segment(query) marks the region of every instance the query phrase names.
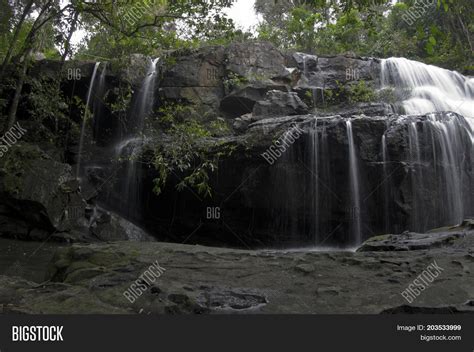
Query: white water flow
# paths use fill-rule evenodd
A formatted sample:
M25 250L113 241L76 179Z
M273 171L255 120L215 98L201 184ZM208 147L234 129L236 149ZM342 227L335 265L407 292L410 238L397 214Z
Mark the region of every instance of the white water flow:
M314 215L313 232L316 236L316 245L320 241L319 234L320 230L319 221L320 213L319 204L320 200L319 189L320 169L319 164L320 144L318 130L318 121L319 120L315 119L313 132L312 130L311 135L311 154L312 158L311 161L312 165L311 167L313 174L314 180L312 184L313 188L312 203L313 211Z
M463 166L466 160L461 151L465 148L462 142L462 131L463 127L458 120L459 116L453 116L450 120L442 122L438 121L434 116L430 116L429 126L439 142L439 159L444 163L443 174L447 189L445 189L445 208L447 213L447 217L451 219L456 223L460 223L464 217L464 209L462 189L463 179ZM470 160L474 156L471 149L471 155ZM469 184L471 180L466 180Z
M352 127L352 122L349 118L346 122L347 135L349 148L349 166L350 180L351 202L349 211L352 223L353 232L354 240L356 244L361 244L361 208L359 182L359 172Z
M92 93L94 87L95 79L99 67L101 62L97 62L94 67L93 73L91 79L88 91L85 110L82 122L79 149L77 165L76 173L76 177L79 177L81 160L83 148L84 139L85 131L86 124L90 114Z
M313 57L315 56L304 54L302 52L303 60L303 76L307 78L307 80L310 75L310 73L308 67L308 62L307 64L308 57ZM316 109L318 102L318 89L313 87L314 88L308 88L312 90L311 91L312 102L313 106L313 109L316 113L317 107ZM321 91L322 98L322 102L324 105L324 91ZM308 86L310 85L310 81L307 81Z
M157 65L159 58L150 61L147 71L133 108L131 112L131 124L129 127L133 132L116 146L116 157L120 162L123 159L127 160L125 168L125 176L121 184L122 203L121 207L128 216L137 217L141 214L141 166L139 160L141 151L146 141L144 133L145 127L145 120L153 110L155 87L157 75Z
M100 102L96 102L94 109L93 123L94 131L94 136L96 141L99 135L99 128L101 124L101 118L102 114L101 114L103 106L102 102L104 98L105 93L105 89L107 68L107 63L104 63L103 68L99 77L98 83L96 91L96 96Z
M383 172L384 194L384 224L386 233L390 227L390 213L389 209L390 197L390 183L388 171L388 164L389 160L386 134L384 133L382 137L382 150Z
M154 103L154 98L155 86L157 75L157 64L160 58L156 58L151 60L144 80L141 88L139 93L139 97L137 103L138 104L134 110L136 120L136 124L137 132L141 134L143 133L145 119L152 110Z
M423 193L422 188L423 188L422 167L421 163L420 144L418 135L417 126L415 122L408 123L409 154L410 162L412 169L410 174L411 176L412 191L411 192L412 200L411 205L412 203L411 229L419 229L421 232L423 228L421 225L424 219L421 214L423 209L420 198Z
M405 98L402 102L403 113L412 115L419 114L424 114L432 112L451 111L455 112L465 117L473 129L474 127L474 78L467 77L455 72L403 58L390 58L381 61L381 74L382 88L392 87L400 91L403 90L406 94Z
M411 167L412 195L411 230L424 230L423 222L433 221L430 216L446 224L457 224L468 214L470 201L468 193L472 193L472 173L469 168L470 163L474 158L474 78L467 77L455 72L403 58L392 58L381 61L381 78L382 88L392 88L401 101L396 107L397 112L409 115L427 115L423 118L407 117L403 119L408 131L409 160ZM437 185L426 186L423 173L436 172ZM429 211L428 203L436 205L436 211ZM432 186L436 189L423 189ZM442 114L429 114L437 112ZM430 198L425 196L431 194Z

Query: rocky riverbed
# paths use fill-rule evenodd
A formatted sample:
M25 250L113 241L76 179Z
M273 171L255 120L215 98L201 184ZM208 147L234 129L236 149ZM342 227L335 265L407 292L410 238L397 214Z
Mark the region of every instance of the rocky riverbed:
M445 313L474 313L474 221L470 220L457 227L438 229L426 234L409 233L380 236L370 239L356 251L344 251L308 248L291 250L241 250L156 242L119 242L55 246L48 249L50 257L36 263L44 266L45 281L21 278L21 271L8 270L14 263L5 262L0 279L0 301L4 313L52 314L59 313L191 314L248 313L367 313L371 314L404 312ZM442 269L438 277L410 304L400 295L433 262ZM146 287L132 304L123 294L156 261L164 270L162 275L142 282ZM0 257L5 258L5 249L18 241L2 240ZM33 259L38 251L33 249L30 242L23 242ZM37 243L39 248L45 244Z

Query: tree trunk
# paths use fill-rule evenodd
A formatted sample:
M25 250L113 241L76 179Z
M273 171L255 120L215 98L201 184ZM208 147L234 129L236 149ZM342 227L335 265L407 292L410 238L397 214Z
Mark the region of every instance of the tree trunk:
M34 1L30 1L26 6L16 27L11 41L1 67L0 76L0 81L2 81L5 71L7 66L10 61L14 48L15 45L17 41L23 24L32 7Z
M469 45L469 46L472 53L474 50L470 34L469 30L466 27L462 19L458 14L457 17L458 19L465 36Z
M5 130L5 132L12 128L16 120L16 116L20 99L21 98L21 94L26 76L31 53L33 52L31 47L26 53L23 58L23 62L19 77L16 84L15 93L8 114L7 124Z
M79 15L79 11L76 11L72 22L70 32L69 30L68 36L65 42L64 48L64 52L61 59L61 67L63 66L65 61L67 57L70 52L70 45L72 37L76 29L77 24Z

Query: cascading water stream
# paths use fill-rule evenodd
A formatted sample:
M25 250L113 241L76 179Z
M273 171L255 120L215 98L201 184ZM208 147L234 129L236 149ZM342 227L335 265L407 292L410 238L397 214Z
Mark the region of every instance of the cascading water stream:
M120 192L122 196L122 211L130 217L139 217L141 210L141 166L138 160L143 146L146 141L144 133L145 119L152 112L154 104L154 97L157 74L157 64L160 59L151 60L145 77L131 113L132 120L129 127L133 132L125 139L118 144L115 149L116 153L116 158L120 161L121 157L127 160L125 174L120 186Z
M151 60L144 80L141 88L139 94L133 113L136 119L135 122L136 133L141 134L143 133L144 123L145 119L149 114L152 110L154 103L154 98L155 86L157 74L157 64L160 58L156 58Z
M403 58L390 58L381 61L381 76L382 88L393 88L399 91L403 90L408 94L407 99L403 99L400 113L404 113L413 115L418 114L424 114L432 112L451 111L458 113L466 118L471 126L474 126L474 84L474 78L466 77L456 72L410 60Z
M103 68L99 77L96 91L96 95L99 101L100 102L96 101L94 108L93 122L94 132L94 137L96 141L99 136L99 129L101 124L101 120L103 109L103 102L104 96L106 92L106 81L107 67L107 63L104 63Z
M474 159L474 79L455 72L403 58L392 58L381 61L381 78L382 88L392 88L401 101L395 108L399 114L418 115L443 112L443 118L436 114L428 115L424 121L406 121L410 118L401 119L401 123L406 124L408 131L409 161L411 166L412 196L411 230L427 230L423 224L429 217L425 210L427 200L421 198L424 193L423 169L431 165L437 174L437 209L435 217L442 220L446 225L459 223L466 215L464 203L463 185L469 185L472 177L470 173L463 173L463 165ZM462 137L467 134L471 140L470 146ZM460 115L444 113L451 111ZM420 155L422 149L425 155ZM426 165L422 164L424 159ZM431 198L435 198L434 193Z
M384 133L382 137L382 151L383 173L384 195L384 223L385 231L388 232L390 227L390 212L389 208L390 198L390 186L388 170L389 156L388 154L387 139L386 133Z
M355 244L360 244L362 239L361 236L361 213L360 190L358 162L356 153L354 140L352 126L352 122L350 119L346 121L347 136L349 149L349 167L351 199L350 209L349 212L351 217L353 232L354 240Z
M81 160L83 148L84 139L85 131L86 124L90 114L91 102L92 94L94 86L95 80L99 66L100 66L100 61L95 64L89 87L87 97L85 110L82 123L79 148L77 165L76 172L76 177L79 177L81 164Z
M321 96L321 102L324 106L324 89L320 89L313 87L311 88L311 95L313 107L313 110L316 111L316 108L318 104L318 93L320 90ZM309 78L311 74L308 68L308 58L316 58L312 55L304 54L305 53L300 53L301 56L302 54L303 64L303 77L306 77L307 81L307 84L310 85L310 80Z
M420 200L422 192L423 183L421 159L420 148L420 144L418 135L417 126L415 122L408 123L409 154L410 162L412 166L411 175L412 190L411 188L412 196L412 206L411 229L422 231L424 227L422 225L424 221L424 217L422 214L423 209L421 200Z
M320 158L320 145L318 129L318 121L316 118L314 124L314 130L311 134L311 140L312 144L311 146L312 164L311 168L315 179L312 185L314 186L312 198L313 204L313 211L315 218L313 232L316 236L316 243L320 241L319 235L320 231L319 221L320 215L320 196L319 191L320 169L319 156Z

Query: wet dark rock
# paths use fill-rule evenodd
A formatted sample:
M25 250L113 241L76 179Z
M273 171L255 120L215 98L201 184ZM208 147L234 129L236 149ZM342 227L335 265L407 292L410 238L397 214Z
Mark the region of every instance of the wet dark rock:
M359 252L382 251L397 251L420 250L424 250L447 246L453 246L457 241L465 236L474 236L474 231L466 224L470 223L467 221L464 223L468 226L463 225L454 227L450 229L443 229L433 230L424 234L407 232L397 235L384 235L371 238L365 242L358 250Z
M230 94L223 98L220 104L220 109L230 117L237 117L242 115L247 114L252 112L256 103L264 99L267 92L269 88L266 86L261 84L244 87L235 90Z
M31 230L36 229L46 232L62 232L83 226L81 221L84 217L85 203L80 194L78 183L74 181L71 171L71 166L54 160L35 146L24 144L18 144L9 151L8 155L0 160L0 190L3 215L13 219L13 226L8 229L4 227L0 230L4 235L13 236L27 237Z
M290 92L291 93L274 90L267 93L264 99L256 103L253 109L253 116L257 118L283 116L300 115L308 113L308 106L300 99L296 93Z
M341 55L332 57L316 57L311 55L297 54L295 60L298 67L302 73L302 77L296 85L300 87L331 89L336 89L345 84L355 81L363 80L369 82L377 80L380 72L380 65L378 61L370 58L354 58ZM304 63L306 59L306 66Z
M160 240L183 242L192 233L189 243L223 246L254 247L290 247L300 245L320 245L351 246L360 243L351 236L355 215L359 214L362 231L361 241L377 234L398 234L404 231L423 232L428 229L455 223L473 211L472 182L472 158L467 147L454 157L464 160L459 168L461 208L454 219L452 205L442 209L438 206L452 200L444 190L449 189L450 175L441 156L448 153L440 143L433 149L432 135L444 138L430 127L430 118L445 122L456 114L440 113L429 116L404 116L393 114L392 106L382 102L352 101L346 96L339 101L320 100L328 93L347 93L348 87L363 81L368 87L377 88L380 72L380 59L362 58L352 54L327 57L288 52L284 55L269 43L251 42L171 52L161 59L155 112L160 104L169 103L184 105L190 108L189 118L209 123L225 117L229 126L233 127L218 137L207 138L202 143L204 152L213 155L219 154L219 171L209 175L213 196L212 201L201 198L188 189L178 192L175 188L186 175L172 175L160 196L153 195L153 186L157 173L151 166L140 169L141 199L146 199L146 208L130 214L117 184L124 184L126 172L122 168L114 185L114 166L110 162L110 151L115 145L87 145L82 160L91 160L81 184L82 197L92 206L97 202L123 215ZM59 227L53 208L63 214L65 202L59 206L49 206L29 211L28 221L11 213L6 217L14 219L8 232L21 232L21 236L28 236L31 222L47 224L45 232L34 234L40 238ZM115 62L110 64L109 86L115 87L120 83L140 82L149 58L132 54L124 68ZM360 185L361 205L353 204L349 170L348 119L352 125ZM99 223L92 238L123 239L123 234L116 235L105 222ZM78 85L84 96L94 65L85 61L82 79ZM302 132L295 140L281 148L283 135L296 125ZM409 142L412 125L418 137L420 160L415 160ZM161 130L154 118L146 122L157 126L157 137L149 146L172 142ZM217 222L206 217L207 208L218 203L222 216ZM67 160L72 163L77 160L77 140L67 146ZM464 130L454 140L466 145L472 141ZM87 214L78 224L88 230L91 214ZM54 67L54 63L44 60L37 63L37 74L43 65ZM99 129L109 131L111 126L103 122ZM382 138L386 141L386 156L382 154ZM270 148L278 148L271 158L267 158ZM85 139L92 141L94 133L88 131ZM80 229L72 229L68 235L80 233ZM114 137L124 136L118 128ZM74 191L68 191L68 197L75 198ZM64 82L69 90L72 82ZM75 184L66 187L74 190ZM67 223L63 229L72 228Z
M134 240L139 241L152 239L145 231L116 214L110 213L94 206L90 207L81 193L80 184L72 174L70 165L58 162L37 147L29 144L22 143L15 146L6 157L0 159L0 236L28 240L53 240L69 242L124 240Z
M193 105L202 112L209 111L217 112L221 100L224 96L224 88L223 84L225 52L223 47L210 47L200 50L192 51L186 54L181 55L177 54L175 58L177 62L164 69L162 80L160 81L159 96L163 99L178 102L186 102Z
M147 234L144 230L127 220L112 212L106 211L103 209L98 208L93 216L91 217L90 230L92 234L102 241L121 241L125 240L136 241L154 241L153 237Z

